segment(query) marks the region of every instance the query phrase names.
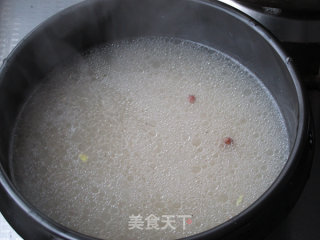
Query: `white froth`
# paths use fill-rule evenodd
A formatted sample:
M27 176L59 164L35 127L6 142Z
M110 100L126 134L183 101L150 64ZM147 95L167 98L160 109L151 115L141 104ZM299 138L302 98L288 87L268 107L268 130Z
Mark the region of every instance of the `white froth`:
M279 174L288 156L288 138L283 119L271 96L257 79L244 68L220 53L189 42L163 38L145 38L129 41L125 41L93 50L83 58L71 62L70 66L56 70L29 100L22 113L17 125L12 156L14 177L19 188L26 198L53 219L77 231L105 239L172 239L190 235L207 230L231 218L253 203L271 184ZM167 215L192 215L192 224L186 224L186 231L182 229L183 225L180 219L176 218L176 230L128 230L129 216L139 214L145 218L151 214L158 216ZM232 145L224 145L223 140L226 136L233 139ZM189 103L189 95L195 95L195 103Z

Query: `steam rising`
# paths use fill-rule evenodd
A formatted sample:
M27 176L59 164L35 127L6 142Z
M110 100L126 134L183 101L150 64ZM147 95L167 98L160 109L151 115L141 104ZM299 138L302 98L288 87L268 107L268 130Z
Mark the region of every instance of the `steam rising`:
M166 38L142 38L118 42L92 50L83 58L77 58L66 67L55 70L33 95L24 108L15 131L13 155L13 170L16 183L26 198L53 219L77 231L105 239L172 239L190 235L207 230L229 219L249 206L270 186L281 170L288 156L288 137L282 117L270 94L252 74L225 56L213 50L190 42ZM183 231L181 222L176 222L176 230L128 230L129 215L140 215L146 217L153 214L159 217L163 215L192 215L192 223ZM226 137L232 137L233 143L225 147L222 140ZM190 104L189 95L194 95L197 100Z

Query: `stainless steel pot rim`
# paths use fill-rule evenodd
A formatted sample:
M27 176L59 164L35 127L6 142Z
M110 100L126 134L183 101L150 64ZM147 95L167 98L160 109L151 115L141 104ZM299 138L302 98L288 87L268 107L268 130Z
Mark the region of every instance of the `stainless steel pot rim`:
M192 236L185 239L193 239L200 238L210 233L217 232L218 236L219 234L227 231L231 231L239 226L241 222L244 222L249 219L260 209L271 194L279 188L283 188L286 184L285 177L290 171L296 167L296 158L301 155L301 149L307 140L307 130L306 103L304 94L291 59L282 49L278 41L266 30L255 21L238 10L231 7L221 2L205 0L184 0L187 2L192 2L210 7L216 8L230 15L254 29L260 35L275 49L282 61L286 63L287 69L290 74L293 83L295 87L299 104L298 116L299 116L296 138L287 162L279 175L267 191L246 209L229 220L221 224L216 227ZM51 233L64 239L76 240L77 239L96 239L74 231L65 227L44 215L32 206L18 191L9 179L2 166L0 166L0 183L14 202L36 222L40 224ZM33 37L39 32L56 21L62 15L66 15L80 8L88 6L101 0L88 0L74 5L51 17L37 27L31 32L21 41L17 45L9 55L0 68L0 79L12 62L14 58L24 47L27 42L32 41Z

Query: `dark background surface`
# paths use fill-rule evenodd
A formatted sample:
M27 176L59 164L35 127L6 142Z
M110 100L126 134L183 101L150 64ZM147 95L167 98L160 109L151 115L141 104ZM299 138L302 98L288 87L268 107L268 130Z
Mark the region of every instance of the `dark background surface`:
M312 12L320 10L319 0L235 0L239 2L246 4L246 3L256 5L257 7L262 6L279 8L286 9L294 11L302 11L300 10L307 11L312 11Z
M315 155L313 160L313 164L309 179L298 201L286 219L283 220L271 233L265 240L320 240L320 83L319 73L320 55L320 44L310 44L306 45L300 44L283 44L283 45L285 49L293 59L301 78L302 83L307 90L306 93L309 99L314 121L315 149Z

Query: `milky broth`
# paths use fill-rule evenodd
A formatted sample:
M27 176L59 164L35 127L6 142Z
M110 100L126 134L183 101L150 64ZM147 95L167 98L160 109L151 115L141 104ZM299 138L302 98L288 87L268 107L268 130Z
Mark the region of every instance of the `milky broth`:
M26 199L54 220L82 233L105 239L172 239L199 233L222 223L244 210L265 192L279 174L288 157L289 151L287 130L282 116L272 96L256 77L237 62L214 50L187 41L165 38L140 38L115 43L97 48L61 67L52 72L46 81L34 93L22 110L15 131L12 154L12 170L16 184ZM156 218L153 227L160 229L147 229L152 220L146 220L152 213ZM167 217L172 220L171 224L175 229L165 224ZM141 215L140 222L134 222L134 216ZM232 141L224 143L228 136Z

